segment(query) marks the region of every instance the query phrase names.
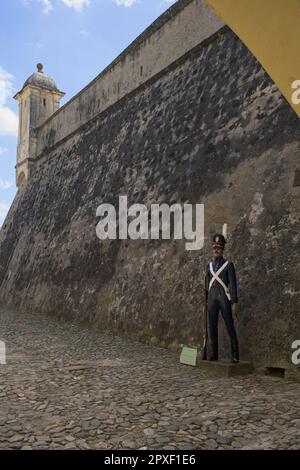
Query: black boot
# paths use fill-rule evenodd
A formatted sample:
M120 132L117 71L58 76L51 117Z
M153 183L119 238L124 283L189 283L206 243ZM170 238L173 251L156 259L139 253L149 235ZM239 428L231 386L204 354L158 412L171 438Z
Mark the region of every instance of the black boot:
M232 354L231 363L238 364L239 362L239 355L237 354Z
M213 353L213 354L210 355L209 360L210 361L218 361L218 355Z

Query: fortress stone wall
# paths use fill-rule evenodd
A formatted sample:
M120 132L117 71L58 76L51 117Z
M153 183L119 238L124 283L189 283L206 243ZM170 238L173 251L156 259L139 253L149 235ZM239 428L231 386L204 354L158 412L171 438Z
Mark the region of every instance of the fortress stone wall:
M229 231L227 256L235 262L239 280L239 333L242 359L252 360L256 366L284 368L292 372L291 343L300 337L299 313L300 303L300 188L294 186L295 171L299 167L300 133L299 120L258 62L229 28L224 27L198 43L190 42L190 29L185 30L186 51L168 66L96 116L82 105L84 123L91 116L91 120L67 138L68 132L75 128L79 118L80 95L45 124L50 131L60 119L72 126L60 135L53 131L53 138L26 187L18 193L0 235L0 305L22 311L42 312L72 320L87 322L104 331L153 344L179 349L181 343L199 343L202 337L203 267L210 255L210 242L199 252L187 252L182 241L120 240L100 242L96 236L96 208L103 202L117 205L119 195L127 195L130 203L204 203L206 237L227 222ZM96 82L81 95L102 99L102 89ZM228 354L227 338L222 331L222 355ZM178 2L187 8L196 8L200 2ZM178 8L178 16L185 11Z
M85 88L56 113L52 116L40 127L38 132L36 156L42 157L45 152L63 139L72 136L85 124L112 105L163 70L205 39L215 33L223 24L207 6L202 0L180 0L149 27L98 76Z

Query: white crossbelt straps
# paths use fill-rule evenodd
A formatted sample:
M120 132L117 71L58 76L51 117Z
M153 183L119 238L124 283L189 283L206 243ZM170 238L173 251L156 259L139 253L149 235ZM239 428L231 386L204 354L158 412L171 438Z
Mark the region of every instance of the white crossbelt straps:
M219 276L221 273L227 266L229 264L227 260L220 268L216 273L214 272L213 267L213 263L211 262L209 263L210 271L212 275L212 278L209 285L209 290L210 290L214 281L217 281L222 286L229 301L231 300L231 298L230 293L228 288Z

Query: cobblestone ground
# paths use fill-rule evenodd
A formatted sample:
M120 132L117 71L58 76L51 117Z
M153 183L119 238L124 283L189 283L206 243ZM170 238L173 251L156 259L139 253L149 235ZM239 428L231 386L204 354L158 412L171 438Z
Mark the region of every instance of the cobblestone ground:
M151 347L102 334L94 330L37 315L22 314L0 310L0 340L5 341L7 349L7 365L0 365L0 449L7 449L230 449L300 449L300 385L275 378L254 375L241 378L214 378L195 368L179 365L178 354L163 349Z

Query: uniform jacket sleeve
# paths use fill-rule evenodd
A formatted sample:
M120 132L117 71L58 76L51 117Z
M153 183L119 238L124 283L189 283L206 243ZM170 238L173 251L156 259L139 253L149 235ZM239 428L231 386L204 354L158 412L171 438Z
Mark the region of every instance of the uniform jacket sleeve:
M237 283L235 269L234 265L231 261L228 266L228 273L229 287L231 298L231 303L236 303L238 302L237 287Z

